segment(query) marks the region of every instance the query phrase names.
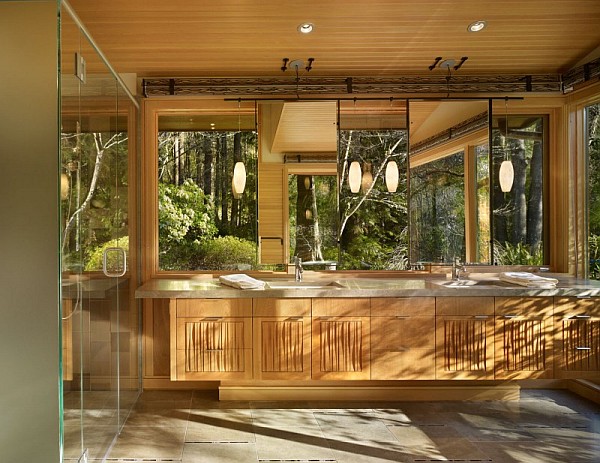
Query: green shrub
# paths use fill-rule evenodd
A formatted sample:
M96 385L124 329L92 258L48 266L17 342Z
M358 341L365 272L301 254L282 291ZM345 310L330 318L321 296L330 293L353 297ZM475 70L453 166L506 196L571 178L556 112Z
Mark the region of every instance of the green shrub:
M199 254L200 268L212 270L248 270L256 268L257 262L257 246L253 242L232 236L225 236L201 242L198 249Z
M530 246L524 243L518 243L514 245L508 242L503 245L498 242L495 242L494 247L494 262L500 265L543 265L543 254L540 246L540 250L532 254L531 251Z
M128 255L129 247L129 237L125 235L125 237L114 239L107 242L98 247L95 248L90 251L85 264L85 271L100 271L103 267L103 256L105 249L112 247L118 247L123 248ZM117 264L116 260L118 253L109 253L107 264L109 268L115 268Z

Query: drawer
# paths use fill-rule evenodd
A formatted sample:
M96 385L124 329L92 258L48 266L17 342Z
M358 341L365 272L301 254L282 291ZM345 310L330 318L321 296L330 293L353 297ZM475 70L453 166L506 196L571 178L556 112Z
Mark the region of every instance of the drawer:
M410 348L433 349L435 346L435 318L432 314L431 316L409 316L387 317L371 317L371 348L373 351L380 350L389 351L404 350Z
M387 316L392 317L399 316L424 315L422 316L435 315L435 297L402 297L398 298L371 298L371 316Z
M534 318L542 318L552 316L553 312L553 298L549 297L539 298L532 297L530 298L524 297L495 297L495 312L497 316L508 316Z
M284 299L262 298L260 299L254 299L254 304L253 311L254 317L311 317L311 299Z
M328 317L345 316L368 317L370 316L370 298L359 298L355 299L349 298L316 298L312 300L312 313L313 317L325 316Z
M176 299L177 317L252 317L252 299L239 299Z
M494 315L494 297L436 297L436 315L448 315L452 316L459 315Z
M554 301L554 314L559 317L563 318L567 318L579 316L594 318L600 317L600 298L588 298L566 297L557 297Z

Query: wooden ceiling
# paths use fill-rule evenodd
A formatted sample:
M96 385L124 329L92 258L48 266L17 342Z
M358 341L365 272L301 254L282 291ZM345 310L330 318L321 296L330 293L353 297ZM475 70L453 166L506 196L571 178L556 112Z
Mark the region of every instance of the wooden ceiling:
M600 56L600 0L510 0L494 1L470 0L186 0L68 0L116 71L122 73L135 73L139 77L268 77L293 75L293 71L281 72L282 59L315 59L310 76L390 76L443 74L444 68L428 69L436 57L458 60L465 55L468 59L455 75L520 75L559 74ZM479 33L468 33L467 26L475 20L487 20L487 27ZM316 29L309 35L300 34L296 27L303 22L312 22ZM67 28L64 33L64 42L76 39ZM88 63L88 72L99 72L94 63Z

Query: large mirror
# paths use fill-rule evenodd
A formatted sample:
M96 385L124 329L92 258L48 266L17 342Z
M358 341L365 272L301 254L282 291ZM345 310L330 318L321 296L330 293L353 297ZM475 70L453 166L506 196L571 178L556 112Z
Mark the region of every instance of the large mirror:
M451 263L455 258L470 262L489 263L490 259L489 148L489 100L439 101L411 101L409 107L410 158L409 165L410 256L413 263Z

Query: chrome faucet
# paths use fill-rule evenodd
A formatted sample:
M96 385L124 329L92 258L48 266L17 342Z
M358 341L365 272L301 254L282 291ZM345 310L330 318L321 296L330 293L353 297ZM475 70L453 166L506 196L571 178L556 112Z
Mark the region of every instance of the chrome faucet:
M303 268L302 265L302 260L300 257L296 256L294 257L295 275L295 281L298 282L302 281Z
M460 260L457 256L453 261L451 279L454 281L460 281L461 273L466 271L466 269L463 264L461 264Z

